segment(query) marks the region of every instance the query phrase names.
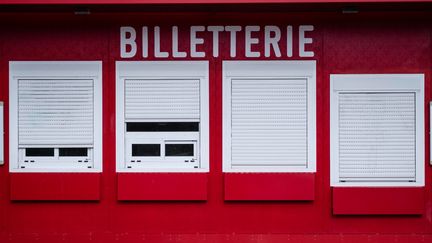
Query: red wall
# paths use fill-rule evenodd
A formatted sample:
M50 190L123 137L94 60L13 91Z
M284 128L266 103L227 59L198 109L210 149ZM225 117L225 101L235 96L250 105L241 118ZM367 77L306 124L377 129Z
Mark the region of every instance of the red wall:
M332 190L330 186L329 101L329 75L339 73L422 73L426 75L425 104L431 100L432 37L431 13L378 13L346 15L334 13L270 13L266 14L182 13L93 14L86 16L78 16L71 13L57 14L0 14L0 99L5 101L5 127L8 128L8 61L14 60L103 60L103 171L100 182L100 199L95 201L11 201L11 178L8 165L8 143L5 139L6 164L0 167L0 242L116 242L146 240L150 242L190 242L197 241L220 242L224 241L245 242L432 242L432 170L429 164L429 127L425 129L426 139L425 149L426 185L421 191L424 195L419 203L425 211L420 215L351 215L337 216L332 213ZM237 25L285 25L312 24L316 27L312 35L315 42L312 46L317 62L317 171L315 175L315 195L313 201L224 201L224 176L222 172L222 61L231 59L225 50L218 59L211 56L211 41L204 43L210 65L210 172L208 176L207 201L117 201L117 177L115 169L115 61L119 59L119 26L128 25L137 27L159 25L164 31L175 24L187 28L191 25ZM243 39L238 37L238 60L244 59ZM228 48L228 34L222 34L220 49ZM428 107L425 111L426 124L430 124ZM211 40L211 34L206 32L206 40ZM293 59L300 59L295 49ZM170 41L166 41L161 47L170 46ZM132 60L144 60L138 56ZM79 174L73 178L81 180ZM6 128L5 138L9 135ZM179 49L188 49L185 45Z

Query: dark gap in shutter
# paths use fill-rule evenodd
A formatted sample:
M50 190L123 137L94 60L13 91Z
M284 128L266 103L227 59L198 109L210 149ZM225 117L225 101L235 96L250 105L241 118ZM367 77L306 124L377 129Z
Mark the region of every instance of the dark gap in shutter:
M127 125L127 129L126 127L127 132L182 132L195 131L199 131L199 122L128 122Z

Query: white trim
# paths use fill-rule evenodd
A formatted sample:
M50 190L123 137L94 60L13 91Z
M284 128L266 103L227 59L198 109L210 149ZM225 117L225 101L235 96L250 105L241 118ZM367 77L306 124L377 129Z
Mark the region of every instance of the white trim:
M116 172L209 172L209 65L208 61L117 61L116 64ZM194 78L200 80L200 126L199 130L200 138L198 143L200 148L199 153L200 168L147 168L143 167L135 168L126 168L125 161L125 118L124 95L125 89L124 84L126 79L138 79L162 79L166 78L171 79L177 79ZM161 119L157 121L170 121Z
M424 160L425 145L424 113L424 74L332 74L330 77L330 158L330 170L331 186L336 187L392 187L401 187L424 186L425 175ZM381 91L386 92L399 91L403 91L407 92L411 91L416 93L416 111L421 111L416 113L416 182L339 182L339 174L338 167L339 163L337 154L339 146L338 139L338 112L337 108L339 103L337 95L339 91L372 91L377 92Z
M54 152L53 156L26 156L25 152L26 148L31 148L31 146L21 149L20 147L18 154L20 162L24 165L26 170L38 169L43 170L47 168L57 170L65 170L74 169L72 170L81 169L85 170L90 169L86 166L92 165L93 168L93 148L87 148L87 156L75 157L77 156L59 156L59 148L53 148L53 152Z
M10 151L9 155L10 167L10 172L102 172L102 61L10 61L9 64L9 140ZM19 168L18 161L18 96L17 92L18 88L18 79L30 79L56 78L63 79L92 79L94 84L94 125L93 164L93 168L50 167L44 168Z
M223 172L316 172L316 61L313 60L309 61L223 61L223 139ZM308 118L307 131L308 136L307 155L308 159L306 167L302 166L243 166L240 168L233 168L231 162L231 80L236 78L294 78L307 79L307 114Z
M194 166L200 166L200 163L182 163L186 160L197 159L199 158L199 142L198 136L200 132L146 132L145 137L137 132L129 134L125 140L126 147L125 160L125 165L135 167L135 165L141 166L145 165L145 169L154 167L157 168L164 168L168 169L173 167L180 168L186 168L195 169ZM193 144L194 148L194 156L175 157L165 156L165 144L177 144ZM160 144L160 156L142 157L132 156L131 149L132 144ZM129 160L141 160L141 163L131 162Z

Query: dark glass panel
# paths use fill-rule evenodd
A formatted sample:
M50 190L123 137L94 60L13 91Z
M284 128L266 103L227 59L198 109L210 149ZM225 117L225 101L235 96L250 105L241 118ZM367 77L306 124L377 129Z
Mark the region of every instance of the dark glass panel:
M50 157L54 156L54 148L26 148L25 151L26 156L31 157Z
M168 156L194 156L194 145L192 144L166 144L165 147L165 155Z
M59 156L70 157L84 157L88 156L88 149L86 148L60 148L59 151Z
M144 156L142 157L149 156L160 156L160 144L132 144L132 156L137 157L135 156L139 157Z

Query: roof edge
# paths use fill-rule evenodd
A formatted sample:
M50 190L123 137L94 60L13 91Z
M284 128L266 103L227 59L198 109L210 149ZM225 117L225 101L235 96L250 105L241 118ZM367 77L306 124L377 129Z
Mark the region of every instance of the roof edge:
M100 5L104 4L115 5L150 4L157 4L159 5L164 4L168 5L173 4L179 5L180 4L277 4L288 4L321 3L343 3L348 4L371 3L432 3L432 0L0 0L0 5Z

